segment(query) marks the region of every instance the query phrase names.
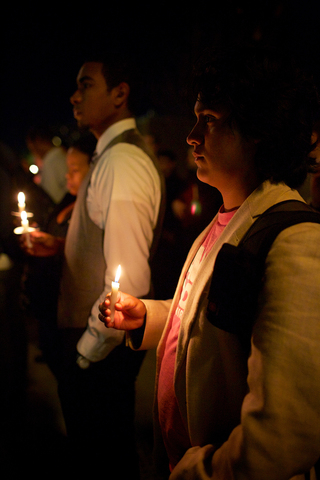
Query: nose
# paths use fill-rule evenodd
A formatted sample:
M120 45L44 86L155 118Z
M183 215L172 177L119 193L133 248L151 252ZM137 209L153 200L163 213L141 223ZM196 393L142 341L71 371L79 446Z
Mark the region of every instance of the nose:
M186 140L189 145L192 146L200 145L202 142L202 138L201 134L199 130L198 121L188 135Z
M80 102L80 94L79 90L76 90L70 98L70 101L72 105L75 105Z

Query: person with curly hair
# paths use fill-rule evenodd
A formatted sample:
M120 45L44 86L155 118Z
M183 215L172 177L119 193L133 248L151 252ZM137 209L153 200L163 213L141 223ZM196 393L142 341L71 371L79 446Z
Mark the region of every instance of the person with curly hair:
M309 222L289 226L278 235L268 254L248 349L236 331L242 332L244 325L236 323L247 316L234 314L233 323L238 327L233 331L209 321L208 298L217 255L225 243L237 246L250 227L268 209L277 203L292 200L303 201L296 188L303 183L309 169L313 167L311 136L314 121L319 111L318 93L311 80L288 57L264 48L238 46L224 51L210 51L198 62L194 74L195 110L196 122L186 141L192 146L199 179L221 191L223 203L218 213L192 246L181 274L173 300L160 301L140 300L122 292L118 294L114 322L110 319L109 296L100 306L100 319L107 327L126 330L132 348L148 349L157 346L157 366L155 400L155 431L158 465L166 479L170 474L170 480L247 479L271 480L306 478L320 456L320 321L320 225ZM223 293L230 305L236 300L228 283Z

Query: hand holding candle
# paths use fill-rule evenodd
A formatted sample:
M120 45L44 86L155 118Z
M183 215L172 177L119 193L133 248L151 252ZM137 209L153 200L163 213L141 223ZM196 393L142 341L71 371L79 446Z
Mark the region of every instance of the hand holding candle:
M111 304L111 293L107 295L106 300L99 305L99 320L108 328L112 327L121 330L129 331L141 328L144 325L146 313L146 307L143 301L126 293L118 291L117 294L117 299L118 305L116 322L111 323L111 312L110 308Z
M110 299L110 305L111 314L110 316L112 325L114 322L115 304L117 300L118 291L120 286L119 281L121 273L121 265L119 265L116 273L115 280L112 284L112 289Z

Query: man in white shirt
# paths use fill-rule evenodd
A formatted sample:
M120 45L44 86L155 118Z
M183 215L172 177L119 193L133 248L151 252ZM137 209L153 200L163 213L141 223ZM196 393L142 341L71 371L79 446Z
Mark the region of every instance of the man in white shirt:
M115 278L117 266L121 264L122 272L120 282L131 293L140 297L147 296L150 290L150 274L149 259L162 208L162 181L157 169L155 160L151 158L136 127L133 111L134 88L125 69L117 60L109 58L105 63L101 60L85 62L79 72L77 79L77 89L71 98L74 114L79 127L89 129L97 139L96 154L89 172L80 189L72 216L65 244L65 263L62 276L58 321L63 338L64 376L59 381L59 392L68 434L75 447L75 464L83 473L84 459L78 457L80 448L84 448L87 464L92 474L101 459L106 463L108 471L117 471L116 478L139 478L138 464L134 446L134 393L135 379L144 357L140 352L133 352L126 347L124 333L105 329L98 318L98 306L111 289L111 283Z

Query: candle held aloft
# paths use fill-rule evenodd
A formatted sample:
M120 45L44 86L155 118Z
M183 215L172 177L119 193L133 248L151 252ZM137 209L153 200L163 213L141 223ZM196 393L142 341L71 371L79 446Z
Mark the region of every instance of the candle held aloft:
M27 212L23 210L21 213L21 219L22 233L26 235L26 239L27 247L30 248L32 247L32 244L30 240L29 229L29 222L27 218Z
M117 300L118 291L120 286L119 281L121 273L121 266L119 265L116 273L115 280L116 281L112 282L112 287L110 300L111 320L112 324L114 322L115 304Z
M19 192L18 197L18 205L19 211L20 213L25 210L25 205L26 207L25 200L25 196L23 192Z
M25 234L26 236L26 240L28 248L31 248L32 246L29 233L35 230L35 228L34 227L30 227L29 224L28 217L32 217L34 215L33 214L22 209L19 213L17 212L11 212L15 215L20 216L21 220L21 226L19 226L14 229L14 233L18 235ZM23 206L21 202L19 208Z
M21 213L24 211L26 211L26 198L24 193L23 192L19 192L18 197L18 211L16 212L12 212L10 213L14 216L21 217ZM27 217L33 217L33 213L29 212L27 212Z
M21 226L23 227L23 231L24 233L28 232L29 222L27 218L27 212L23 211L21 213Z

